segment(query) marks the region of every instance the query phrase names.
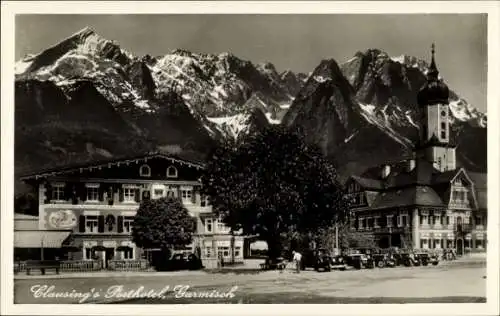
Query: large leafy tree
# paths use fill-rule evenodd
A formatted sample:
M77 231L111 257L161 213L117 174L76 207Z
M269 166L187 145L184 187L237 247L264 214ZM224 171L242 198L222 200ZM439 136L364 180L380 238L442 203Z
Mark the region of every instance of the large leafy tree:
M269 257L274 258L280 255L282 245L280 238L284 235L314 233L318 228L331 226L337 215L346 212L348 204L343 197L343 190L337 179L336 171L324 158L319 149L306 145L302 137L280 126L275 125L267 128L245 140L237 146L233 143L220 145L211 155L202 178L204 193L210 196L215 213L221 216L225 223L235 231L242 229L245 234L256 234L267 242Z
M137 246L144 248L158 248L167 253L175 247L189 244L192 239L192 235L195 229L195 223L193 219L189 214L188 210L184 207L179 199L169 198L160 198L162 199L143 200L135 216L132 231L132 239Z

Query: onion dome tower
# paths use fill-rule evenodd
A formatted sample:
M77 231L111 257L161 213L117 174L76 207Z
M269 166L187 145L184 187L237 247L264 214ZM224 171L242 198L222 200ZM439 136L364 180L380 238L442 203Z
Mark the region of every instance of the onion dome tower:
M431 48L431 62L427 74L427 81L417 95L417 99L420 117L420 127L419 143L417 147L417 157L424 158L433 163L434 167L441 171L452 170L456 168L455 147L450 141L449 87L439 78L439 72L436 65L435 58L435 46L433 42Z

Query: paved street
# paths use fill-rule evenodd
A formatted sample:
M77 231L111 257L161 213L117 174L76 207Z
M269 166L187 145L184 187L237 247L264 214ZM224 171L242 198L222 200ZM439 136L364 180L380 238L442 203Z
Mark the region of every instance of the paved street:
M77 303L80 299L76 297L59 298L49 297L51 293L64 293L75 296L79 293L100 293L99 297L88 297L83 303L128 303L133 304L148 303L376 303L433 302L484 302L486 295L486 262L482 259L477 260L446 262L437 266L407 268L403 267L379 269L324 272L306 271L299 274L288 271L281 273L277 271L260 272L256 271L246 271L222 273L213 273L201 271L177 273L154 273L125 276L78 278L32 278L15 280L15 303ZM40 285L55 286L52 290L38 291L39 297L30 292L30 288L38 289ZM140 293L151 291L150 295L160 296L160 298L137 298ZM198 295L206 295L202 298L194 298Z

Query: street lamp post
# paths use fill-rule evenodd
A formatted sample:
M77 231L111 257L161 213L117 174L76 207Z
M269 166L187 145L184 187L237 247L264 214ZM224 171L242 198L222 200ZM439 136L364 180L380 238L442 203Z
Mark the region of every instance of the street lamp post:
M44 236L42 236L41 243L41 259L43 262L44 258Z

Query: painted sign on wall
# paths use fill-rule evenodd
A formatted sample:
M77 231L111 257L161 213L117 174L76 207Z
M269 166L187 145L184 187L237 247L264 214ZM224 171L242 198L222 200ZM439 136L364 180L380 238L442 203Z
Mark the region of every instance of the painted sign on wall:
M60 210L52 212L51 212L48 218L48 224L51 228L58 229L68 229L72 228L76 226L77 222L76 216L72 210Z

